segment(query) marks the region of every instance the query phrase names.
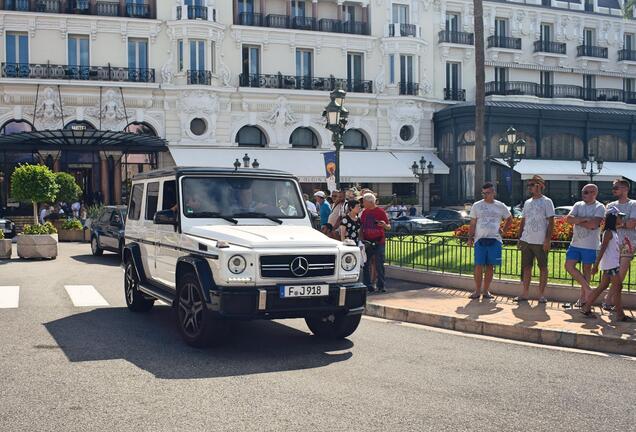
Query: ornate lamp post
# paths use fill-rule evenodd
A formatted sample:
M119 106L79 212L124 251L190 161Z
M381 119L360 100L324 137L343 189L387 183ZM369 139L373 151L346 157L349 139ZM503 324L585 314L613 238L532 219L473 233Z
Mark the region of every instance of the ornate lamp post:
M251 160L247 153L246 153L244 157L242 158L243 162L243 167L245 168L249 168L250 166L250 160ZM237 157L233 164L236 172L240 167L241 169L241 163ZM255 158L251 165L253 169L255 169L259 168L260 164L258 162Z
M588 157L581 159L580 164L581 162L581 168L584 174L588 175L590 178L590 183L593 183L594 176L599 174L602 171L604 162L601 158L597 159L593 153L589 153ZM589 171L587 168L589 162Z
M414 161L411 167L412 171L414 175L419 181L420 187L422 214L429 209L428 204L425 199L425 189L427 180L433 177L434 173L434 164L431 162L427 162L423 155L418 163Z
M510 169L511 171L511 201L510 206L512 214L514 208L514 185L512 181L512 173L514 168L522 159L525 155L526 145L526 141L522 139L517 139L516 130L511 126L506 130L505 137L502 137L499 141L499 148L500 154Z
M340 150L343 144L342 140L348 120L349 111L344 106L344 101L346 96L346 92L339 88L330 93L330 101L323 112L322 116L326 118L326 128L332 132L332 141L335 147L336 163L336 169L335 173L336 185L340 189Z

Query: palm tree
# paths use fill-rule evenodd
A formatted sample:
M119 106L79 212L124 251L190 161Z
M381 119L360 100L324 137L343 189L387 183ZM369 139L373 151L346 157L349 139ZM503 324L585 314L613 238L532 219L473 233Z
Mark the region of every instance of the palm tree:
M474 10L474 29L475 51L475 157L475 171L474 176L475 200L480 196L482 186L485 180L484 172L485 170L484 132L485 102L485 67L483 5L482 0L473 0Z

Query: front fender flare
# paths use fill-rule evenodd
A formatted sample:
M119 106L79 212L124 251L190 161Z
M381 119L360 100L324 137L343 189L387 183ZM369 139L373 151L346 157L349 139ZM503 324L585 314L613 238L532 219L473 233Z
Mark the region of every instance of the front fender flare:
M193 255L178 257L176 271L176 281L179 281L181 276L185 271L190 270L194 272L202 288L202 294L206 303L211 303L210 290L216 286L214 280L212 272L208 263L205 258Z

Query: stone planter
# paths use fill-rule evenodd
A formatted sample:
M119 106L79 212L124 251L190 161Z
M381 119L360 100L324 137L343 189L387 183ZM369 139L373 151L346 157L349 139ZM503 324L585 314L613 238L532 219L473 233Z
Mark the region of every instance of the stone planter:
M0 239L0 259L10 259L12 254L12 241L9 239Z
M50 235L19 235L17 243L17 253L20 258L56 258L58 250L57 248L58 238L58 234L54 234Z
M58 232L58 237L60 242L84 242L84 230L72 230L60 229Z

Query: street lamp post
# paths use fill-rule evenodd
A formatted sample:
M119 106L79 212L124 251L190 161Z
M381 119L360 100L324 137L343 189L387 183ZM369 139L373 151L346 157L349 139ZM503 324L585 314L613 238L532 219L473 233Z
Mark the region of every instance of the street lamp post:
M599 174L602 171L604 162L601 158L597 159L593 153L589 153L588 157L581 159L580 164L581 162L581 168L584 174L588 175L590 178L590 183L593 183L594 176ZM589 162L589 171L587 168ZM596 164L596 169L594 168Z
M514 187L512 179L513 168L520 162L525 155L526 145L526 141L523 139L517 138L516 131L512 126L506 130L505 137L502 137L499 141L499 150L502 157L510 169L511 173L511 188L510 192L511 196L511 202L510 204L511 214L514 210Z
M332 132L332 141L335 147L336 167L335 175L336 183L336 187L340 190L340 153L343 143L342 139L344 134L346 125L348 121L349 112L344 106L344 101L346 96L346 92L339 88L330 93L330 101L323 112L322 116L326 118L326 128Z
M247 153L246 153L242 159L244 168L249 168L250 166L250 162L251 158L249 157ZM240 167L241 169L241 163L240 161L237 157L233 164L236 172ZM257 169L260 165L256 158L251 164L252 168Z
M426 181L434 175L434 166L432 162L427 162L423 155L418 163L414 161L411 167L413 173L415 177L419 179L421 200L422 214L424 214L425 210L429 210L425 206L425 193Z

